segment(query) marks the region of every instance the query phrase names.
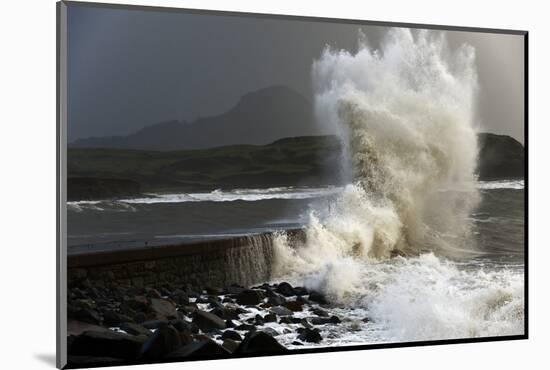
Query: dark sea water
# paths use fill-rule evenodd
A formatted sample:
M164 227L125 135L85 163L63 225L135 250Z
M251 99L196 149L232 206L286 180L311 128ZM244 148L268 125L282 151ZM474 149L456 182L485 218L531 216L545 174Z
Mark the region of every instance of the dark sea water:
M232 236L301 227L307 222L310 209L323 206L341 190L337 187L307 188L290 188L252 189L185 194L151 195L146 198L119 200L68 202L68 238L69 252L89 251L159 245L208 239L225 238ZM492 261L523 262L524 218L524 191L522 181L509 181L479 183L482 200L479 207L471 217L475 225L477 246L475 259Z

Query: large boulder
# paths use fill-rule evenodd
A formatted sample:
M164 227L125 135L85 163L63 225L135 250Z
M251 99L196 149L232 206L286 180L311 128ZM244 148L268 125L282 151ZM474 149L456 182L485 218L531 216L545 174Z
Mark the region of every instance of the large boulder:
M136 337L121 333L110 331L101 332L95 331L87 331L75 337L68 349L70 355L120 358L127 359L136 359L139 355L144 339L140 337Z
M126 306L136 311L145 311L148 309L149 303L146 297L142 295L139 295L131 297L126 297L124 300L124 306Z
M342 322L341 321L337 316L333 316L329 317L315 317L310 319L311 323L314 325L334 324L338 324Z
M238 347L240 343L234 340L230 339L225 339L222 344L222 348L223 347L228 351L231 353L234 353Z
M254 331L247 334L244 339L235 352L239 354L266 353L282 353L288 350L282 345L274 338L270 335L264 332L260 331Z
M153 334L143 345L140 352L142 358L147 359L157 359L162 357L167 354L172 352L182 345L180 334L173 326L166 326L158 329Z
M241 342L243 339L240 334L232 330L227 330L222 334L221 339L223 340L228 339L230 339Z
M284 297L276 293L272 293L268 298L267 304L271 306L279 306L283 304L286 300Z
M286 282L282 282L277 286L276 291L278 293L288 297L288 296L292 296L296 295L294 290L292 286L288 283Z
M255 290L249 289L241 292L240 294L236 295L236 302L241 305L256 305L262 302L263 298L264 298L262 292Z
M270 307L270 313L275 314L279 316L289 316L293 315L293 311L292 311L285 307L280 306Z
M176 306L171 302L167 300L163 299L156 298L152 298L150 307L152 311L156 314L157 318L170 319L174 319L178 317Z
M226 327L225 321L221 318L211 313L202 310L198 310L195 314L193 322L195 324L205 333L209 332L215 329L225 329Z
M239 318L239 314L237 310L231 308L225 307L221 306L223 307L217 307L209 312L225 320L235 320Z
M318 329L303 328L299 328L301 329L298 329L299 334L298 339L302 341L310 342L314 343L318 343L323 340Z
M284 307L294 312L298 312L303 310L302 306L304 305L300 302L295 300L291 301L287 301L282 304Z
M189 303L189 297L186 292L180 289L176 289L171 296L170 296L173 301L180 305L188 305Z
M199 357L200 358L225 357L231 353L225 348L219 345L214 341L210 339L203 339L203 340L191 343L176 350L172 352L164 357L166 359L173 360L191 358Z

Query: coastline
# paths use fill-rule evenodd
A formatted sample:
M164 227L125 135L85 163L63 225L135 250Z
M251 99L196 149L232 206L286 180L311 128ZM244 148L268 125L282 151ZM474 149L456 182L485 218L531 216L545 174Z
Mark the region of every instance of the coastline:
M235 355L284 353L290 348L321 343L323 339L318 327L339 325L342 318L329 314L329 303L323 294L300 287L293 287L289 283L269 284L264 281L270 281L271 233L212 241L97 253L80 254L69 256L68 320L69 366L82 366L194 359L203 357L220 358ZM296 338L285 346L276 339L281 336ZM288 230L294 238L303 238L303 231L299 230ZM253 276L256 281L248 280L243 285L236 282L244 276ZM169 272L187 268L176 277ZM177 268L166 270L169 265Z

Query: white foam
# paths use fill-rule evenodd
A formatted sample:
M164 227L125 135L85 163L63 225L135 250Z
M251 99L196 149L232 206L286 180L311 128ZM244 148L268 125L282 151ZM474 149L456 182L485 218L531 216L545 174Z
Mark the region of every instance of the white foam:
M496 181L480 181L477 185L478 189L486 190L503 189L512 189L519 190L524 189L524 180L500 180Z
M488 273L478 268L471 271L461 270L454 264L431 253L416 257L388 259L396 250L412 256L430 249L439 255L464 254L468 251L472 212L479 200L475 171L478 152L474 117L477 91L474 49L465 45L452 52L448 48L443 33L394 29L388 33L380 50L372 50L361 38L358 53L327 49L313 65L317 112L320 122L338 133L344 146L343 167L353 185L346 186L326 212L311 213L304 243L292 241L284 233L276 235L273 271L278 280L287 280L325 293L332 302L367 312L374 322L366 326L357 318L346 327L354 332L354 340L377 341L439 339L512 334L521 334L523 329L523 306L522 273L510 273L504 270Z
M161 194L149 193L146 197L122 199L109 201L105 200L87 201L78 201L68 202L69 209L76 211L81 211L84 209L101 210L105 207L100 207L100 205L108 206L110 209L118 205L143 204L175 203L196 202L211 202L258 201L276 199L308 199L326 197L339 193L342 188L335 186L326 186L324 187L277 187L262 189L240 189L222 190L218 189L210 192L179 193Z

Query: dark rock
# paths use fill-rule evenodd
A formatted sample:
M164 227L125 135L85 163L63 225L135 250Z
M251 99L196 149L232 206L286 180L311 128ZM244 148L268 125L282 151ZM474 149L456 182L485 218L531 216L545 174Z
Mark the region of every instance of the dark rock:
M277 316L273 313L269 313L263 317L264 322L276 322L277 320Z
M188 297L193 298L199 298L201 294L195 290L191 288L186 288L185 291L188 296Z
M107 326L112 327L119 326L121 323L126 322L130 322L135 321L130 318L130 317L114 311L112 310L107 310L103 311L103 324Z
M134 322L138 323L142 323L146 321L147 320L146 315L142 312L138 312L134 317Z
M318 329L302 328L301 328L297 330L300 334L298 337L299 340L308 342L317 343L318 343L323 340Z
M274 329L270 327L265 327L260 330L262 331L272 336L273 337L275 337L281 334Z
M179 308L180 311L187 315L194 313L198 310L198 307L194 304L188 304L190 305L185 305Z
M320 304L327 304L328 302L323 294L319 293L320 292L311 291L309 295L309 300L312 301L316 302Z
M173 320L169 322L174 328L180 332L191 332L190 325L191 324L183 320Z
M226 328L233 328L237 325L231 320L226 320Z
M283 346L277 342L277 340L268 334L259 330L254 332L249 332L245 337L235 352L239 354L264 353L279 353L285 352L288 350Z
M148 329L157 329L161 327L168 326L169 324L170 323L166 320L149 320L151 321L146 321L140 324L144 327Z
M79 321L93 324L100 325L102 321L101 317L97 311L93 309L82 307L78 308L74 308L68 307L68 317Z
M269 311L274 314L278 315L279 316L288 316L293 315L293 312L287 308L286 307L278 306L274 306L276 307L271 307Z
M268 297L268 302L267 300L268 305L275 306L279 306L283 304L286 300L285 298L280 295L276 293L274 293L274 294Z
M222 334L221 339L225 340L226 339L231 339L237 341L242 341L242 338L240 334L232 330L227 330Z
M159 299L161 298L161 294L156 289L150 288L151 289L147 289L146 294L147 297L151 298L155 298Z
M222 346L223 347L231 353L235 352L238 347L240 343L234 340L228 338L223 341Z
M256 305L262 302L263 298L263 296L260 291L254 290L250 290L250 289L244 291L237 295L236 296L236 301L238 304L245 305Z
M180 289L176 289L172 295L170 296L172 300L176 303L180 305L188 305L189 303L189 297L186 292Z
M286 282L282 282L277 286L276 291L277 292L285 296L292 296L296 295L293 288L290 284Z
M138 335L143 334L141 335L151 336L152 332L148 329L138 324L132 323L126 322L128 323L123 323L120 325L120 329L131 335Z
M311 312L320 317L329 317L329 313L326 311L320 308L314 308Z
M161 296L169 296L173 293L170 293L173 291L173 287L169 286L170 285L165 285L159 289Z
M290 316L283 316L285 317L281 317L279 321L279 324L291 324L293 323Z
M158 359L169 353L174 351L182 345L180 334L173 326L169 326L158 328L143 345L141 349L141 357L147 359Z
M297 302L303 305L309 305L312 303L305 297L307 296L298 296L296 299Z
M304 287L295 287L293 288L295 295L300 296L308 295L309 293L309 291Z
M269 283L264 283L258 286L254 287L254 289L258 289L265 290L270 289L270 287Z
M210 308L215 309L224 309L224 307L223 303L219 300L209 300L209 304Z
M180 337L181 342L182 346L188 345L194 341L193 335L189 332L185 332L179 331Z
M290 344L298 346L303 346L304 344L302 342L296 341L294 341Z
M176 307L173 303L169 301L164 299L152 298L151 301L151 310L157 314L157 318L168 319L177 319L178 317Z
M239 325L234 328L235 330L244 331L255 331L256 329L256 327L254 325L242 324L240 325Z
M217 316L211 313L202 310L198 310L195 315L193 322L205 333L213 330L214 329L226 329L225 321Z
M369 323L370 321L371 320L367 317L366 317L362 319L362 322L365 323Z
M203 357L207 358L216 357L225 357L231 353L225 348L219 345L211 339L205 339L200 341L191 343L171 353L163 358L170 359L181 359L197 357Z
M209 312L225 320L229 320L233 319L235 320L239 318L239 315L236 309L226 308L222 306L221 308L216 308Z
M213 287L207 286L205 289L208 294L211 295L219 295L223 294L223 289L222 289L218 287Z
M296 301L287 301L283 303L283 306L290 310L294 312L298 312L303 310L302 305L300 302Z
M148 308L148 301L146 297L144 296L138 296L140 295L132 297L128 297L124 300L124 304L130 308L137 311L146 311Z
M341 323L340 319L336 316L333 316L329 317L315 317L310 319L311 323L314 325L334 324L338 324Z
M133 359L137 358L144 340L140 338L131 336L126 334L109 331L102 332L88 331L75 337L68 349L69 355L78 355L102 357L109 357L129 359Z
M255 325L260 326L265 324L263 317L261 315L257 314L258 315L255 315L254 321Z
M303 318L293 317L286 316L288 317L282 317L279 322L279 323L284 324L301 324L306 327L311 327L311 326L307 320L308 319Z

